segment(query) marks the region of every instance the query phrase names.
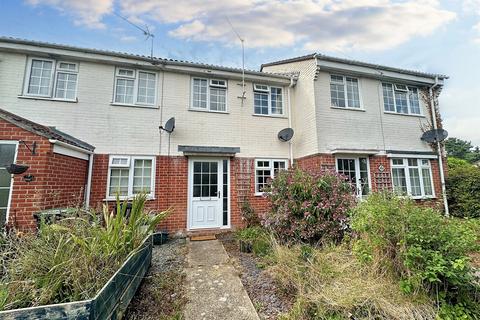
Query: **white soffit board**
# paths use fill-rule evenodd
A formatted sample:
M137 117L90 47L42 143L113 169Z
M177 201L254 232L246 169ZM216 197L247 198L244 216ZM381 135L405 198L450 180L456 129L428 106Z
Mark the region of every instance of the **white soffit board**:
M80 152L80 151L75 150L56 144L54 144L53 148L53 152L59 154L68 156L84 160L88 160L89 158L89 154Z

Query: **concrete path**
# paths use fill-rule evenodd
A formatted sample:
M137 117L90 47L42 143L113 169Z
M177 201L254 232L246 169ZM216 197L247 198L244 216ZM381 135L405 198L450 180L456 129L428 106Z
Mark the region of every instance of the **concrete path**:
M222 244L217 240L207 241L188 242L188 248L186 274L186 288L188 301L185 310L185 320L258 320L259 318L255 309L245 290L237 273L229 261L228 256Z

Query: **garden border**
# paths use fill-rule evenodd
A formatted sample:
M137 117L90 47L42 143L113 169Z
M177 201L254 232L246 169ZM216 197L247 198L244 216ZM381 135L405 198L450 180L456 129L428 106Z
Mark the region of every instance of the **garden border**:
M152 234L145 238L136 250L121 266L97 294L91 299L71 302L10 310L0 311L0 318L8 320L27 320L42 319L89 320L120 319L141 283L151 264L154 239L159 235Z

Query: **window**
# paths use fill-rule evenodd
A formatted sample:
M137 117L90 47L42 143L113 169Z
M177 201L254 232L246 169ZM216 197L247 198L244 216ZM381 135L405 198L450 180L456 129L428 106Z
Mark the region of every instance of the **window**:
M331 75L330 87L331 99L331 104L333 107L348 108L361 108L360 96L359 89L358 79L339 75Z
M6 167L11 164L15 162L17 144L13 142L7 141L9 142L0 142L0 228L3 228L6 222L7 216L7 212L9 207L10 195L12 184L12 180L11 175L7 172Z
M121 197L131 197L137 194L144 192L151 197L154 197L155 161L155 157L130 156L110 156L107 198L115 198L117 194Z
M278 160L260 159L256 159L255 162L255 194L261 194L266 186L270 183L271 180L275 178L279 171L287 169L287 160Z
M33 96L47 98L52 98L62 100L69 100L74 101L76 100L78 76L78 63L58 61L47 59L33 58L29 60L24 94L28 96Z
M254 84L254 114L261 115L283 115L283 94L282 88L259 84Z
M357 196L360 197L368 195L370 191L369 166L368 158L364 157L359 157L357 158L337 158L336 168L338 173L340 173L346 176L352 185L355 191Z
M192 108L201 110L221 112L226 112L227 110L226 100L227 94L227 80L212 79L194 78L192 80Z
M413 114L420 115L421 113L419 98L418 88L404 85L386 83L382 83L384 104L384 110L388 112L394 112L404 114Z
M156 73L138 70L123 68L117 68L116 72L115 83L114 103L130 105L135 105L154 106L156 101Z
M408 195L419 198L422 197L433 197L434 195L433 191L431 167L429 159L419 159L409 158L405 159L401 158L392 158L392 178L394 191L399 194L404 195Z

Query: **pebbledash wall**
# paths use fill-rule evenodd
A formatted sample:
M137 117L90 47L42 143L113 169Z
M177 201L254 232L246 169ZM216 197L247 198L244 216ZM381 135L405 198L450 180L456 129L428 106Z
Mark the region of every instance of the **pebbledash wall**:
M60 154L54 153L54 146L47 138L21 128L0 118L0 140L17 142L17 148L16 163L29 165L28 171L24 174L14 176L11 187L12 188L7 225L11 227L22 229L31 229L36 227L36 221L33 214L46 209L58 208L81 205L84 200L84 192L87 179L88 161ZM35 155L20 141L24 141L30 148L34 141L37 145ZM33 181L28 182L23 179L25 174L33 175Z
M184 156L156 156L155 198L147 201L147 209L161 211L170 209L172 214L157 228L175 232L186 233L187 229L188 183L188 158ZM254 158L230 157L230 224L233 229L243 226L244 222L241 213L241 206L246 199L258 215L264 215L269 208L267 199L263 196L255 195L255 179ZM98 209L106 202L113 206L114 201L106 201L109 154L95 154L94 160L91 195L91 206Z

